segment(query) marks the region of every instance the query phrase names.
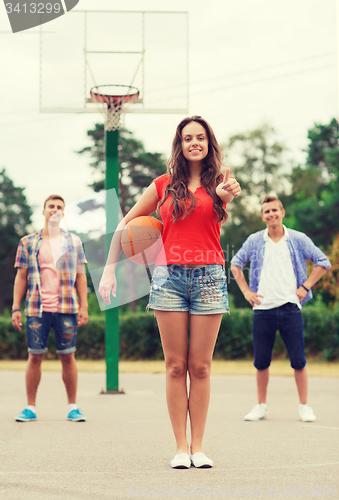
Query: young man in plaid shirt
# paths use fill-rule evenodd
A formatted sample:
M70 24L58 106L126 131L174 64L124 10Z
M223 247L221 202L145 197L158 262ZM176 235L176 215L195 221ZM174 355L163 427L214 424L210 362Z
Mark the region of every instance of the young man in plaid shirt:
M22 237L18 247L15 264L18 269L14 284L12 315L12 323L17 330L21 330L22 322L20 304L26 292L26 332L28 348L28 362L26 372L26 386L28 405L15 419L21 422L36 420L36 395L41 376L41 364L47 350L47 342L50 328L54 328L57 351L62 364L62 376L66 389L68 401L67 419L77 422L86 420L85 416L80 412L76 404L77 370L74 353L78 326L84 325L88 322L87 283L85 271L86 260L80 238L59 228L60 221L63 216L65 203L61 196L51 195L45 200L44 207L45 225L41 231Z

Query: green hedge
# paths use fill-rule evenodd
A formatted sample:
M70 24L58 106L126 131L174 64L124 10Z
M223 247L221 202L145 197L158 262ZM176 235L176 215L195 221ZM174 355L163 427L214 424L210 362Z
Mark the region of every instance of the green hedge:
M120 359L163 359L161 345L157 325L153 312L122 315L120 319ZM323 307L307 306L302 311L304 323L305 343L306 356L316 356L329 361L339 359L339 306L335 309L328 309ZM244 359L253 357L252 330L252 320L253 312L249 309L233 309L230 315L224 315L215 349L215 359ZM99 359L104 357L105 344L104 333L104 319L100 317L90 317L88 324L79 329L77 344L77 358L84 359ZM20 333L14 329L9 317L0 317L0 359L26 359L27 355L24 327ZM274 356L285 356L285 348L278 333L274 349ZM48 358L56 358L54 335L50 335Z

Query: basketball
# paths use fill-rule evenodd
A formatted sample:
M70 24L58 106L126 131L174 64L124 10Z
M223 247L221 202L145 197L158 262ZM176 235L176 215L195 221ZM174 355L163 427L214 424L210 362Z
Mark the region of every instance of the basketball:
M141 265L150 264L154 264L157 255L161 247L161 237L163 225L158 219L150 216L140 216L130 221L123 230L121 236L121 247L126 257L135 263Z

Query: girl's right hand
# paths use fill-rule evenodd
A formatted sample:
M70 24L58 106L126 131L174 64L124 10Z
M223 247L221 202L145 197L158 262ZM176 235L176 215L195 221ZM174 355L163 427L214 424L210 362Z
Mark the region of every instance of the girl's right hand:
M110 295L112 292L113 297L116 297L116 286L117 286L115 273L111 274L110 275L104 272L99 285L99 293L104 301L107 305L111 304Z

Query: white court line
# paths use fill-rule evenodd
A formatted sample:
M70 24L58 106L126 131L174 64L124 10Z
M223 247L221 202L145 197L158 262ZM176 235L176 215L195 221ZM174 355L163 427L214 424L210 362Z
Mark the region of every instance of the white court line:
M331 463L309 464L299 464L284 466L279 466L247 467L234 467L234 470L252 470L285 469L295 469L301 467L322 467L335 465L339 465L339 462L335 462ZM35 472L29 471L25 472L20 470L21 471L16 471L0 472L0 476L3 475L17 474L24 475L40 475L53 474L74 475L74 471L47 471ZM107 471L103 472L77 471L76 474L93 475L103 474L107 475ZM227 470L233 470L232 468Z
M326 429L339 430L339 427L333 427L317 425L305 425L301 427L306 428L321 428Z
M126 391L125 393L126 395L137 396L154 396L157 394L153 391Z
M339 465L339 462L332 462L334 463L330 463L310 464L299 464L284 466L277 466L265 467L247 468L251 470L262 469L286 469L302 467L318 467L335 465Z
M168 421L166 420L152 420L154 421L148 420L133 420L135 421L130 421L130 423L139 423L143 424L154 423L159 423L163 424L164 423L168 423Z
M0 476L3 475L17 474L24 475L33 474L31 475L58 474L63 474L67 475L67 474L75 476L74 475L74 471L72 472L53 471L37 472L14 471L3 472L0 471ZM88 475L93 474L97 475L99 474L103 474L107 475L109 473L105 472L88 472L76 471L76 475L81 474Z
M320 428L334 430L339 430L339 427L333 427L327 426L315 425L312 423L308 423L310 424L302 425L302 428ZM231 421L229 422L225 421L221 423L224 424L230 424L232 423Z

